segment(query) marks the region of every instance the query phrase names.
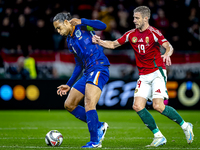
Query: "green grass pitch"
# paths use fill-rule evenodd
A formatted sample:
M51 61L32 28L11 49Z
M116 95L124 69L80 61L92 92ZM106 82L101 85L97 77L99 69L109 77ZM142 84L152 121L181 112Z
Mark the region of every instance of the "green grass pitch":
M0 150L20 150L29 149L27 150L51 149L55 150L64 149L79 150L85 143L89 141L89 134L86 123L80 121L73 116L65 110L0 110ZM170 120L166 117L151 109L150 112L153 116L159 128L164 135L167 139L167 144L163 146L155 148L145 148L145 146L151 143L153 138L153 134L149 130L142 122L135 111L131 110L97 110L99 117L99 121L105 121L110 125L105 136L101 149L111 150L152 149L159 149L157 150L168 149L180 150L191 149L200 149L200 111L184 110L178 110L179 114L182 116L185 121L191 122L194 126L194 135L195 135L193 143L189 145L186 141L185 136L182 130L179 125ZM63 144L59 147L51 147L46 145L45 140L45 136L47 132L55 129L61 132L64 138Z

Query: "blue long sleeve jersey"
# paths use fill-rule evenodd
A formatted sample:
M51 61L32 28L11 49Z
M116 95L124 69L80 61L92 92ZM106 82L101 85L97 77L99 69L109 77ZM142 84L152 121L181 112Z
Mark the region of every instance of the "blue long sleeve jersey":
M71 87L72 85L81 73L84 68L84 74L86 74L90 72L98 65L108 66L110 65L109 61L103 52L103 47L97 44L92 43L92 36L96 33L93 31L99 30L103 30L106 28L106 24L98 20L90 20L82 18L81 20L81 24L74 27L73 32L70 36L69 34L66 40L68 47L71 53L73 53L75 58L76 65L72 75L70 79L68 80L67 85Z

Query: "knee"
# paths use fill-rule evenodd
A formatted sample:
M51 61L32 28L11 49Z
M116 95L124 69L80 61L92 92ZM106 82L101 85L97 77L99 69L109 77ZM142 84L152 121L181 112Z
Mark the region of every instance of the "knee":
M137 112L145 108L137 104L133 104L133 107L132 108Z
M153 103L153 108L157 111L161 113L162 113L164 109L163 110L163 106L157 103L155 103L154 105Z
M75 106L74 106L70 103L66 101L65 100L64 107L67 111L71 112L77 107Z
M94 103L95 102L90 99L85 99L85 108L86 112L90 110L92 110L96 109L96 104Z

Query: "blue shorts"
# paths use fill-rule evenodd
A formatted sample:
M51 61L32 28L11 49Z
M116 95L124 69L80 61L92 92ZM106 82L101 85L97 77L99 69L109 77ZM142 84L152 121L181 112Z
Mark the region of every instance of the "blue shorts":
M85 74L73 85L73 88L77 89L79 91L84 95L85 95L85 91L86 83L89 83L97 86L102 90L104 85L106 84L109 79L109 70L107 66L99 66L101 67L96 67L92 72Z

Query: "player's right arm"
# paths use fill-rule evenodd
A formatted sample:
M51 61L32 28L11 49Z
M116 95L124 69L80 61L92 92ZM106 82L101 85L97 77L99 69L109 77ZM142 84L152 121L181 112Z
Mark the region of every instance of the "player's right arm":
M71 77L70 78L66 84L67 85L70 87L72 86L81 73L83 69L83 67L82 62L77 58L79 57L75 57L76 66L75 67Z
M66 95L67 93L70 89L73 84L79 76L81 73L83 69L82 63L78 60L79 59L75 57L75 59L76 65L71 77L70 78L66 84L67 85L61 85L58 87L56 88L58 88L57 93L58 95L63 96L61 95Z
M92 37L92 42L96 44L98 44L103 47L106 48L110 49L114 49L122 45L120 44L119 43L116 39L115 41L101 40L99 36L95 35Z
M92 42L96 44L98 44L103 47L106 48L110 49L114 49L124 44L130 40L128 40L129 38L129 34L134 30L129 30L131 31L126 32L123 36L116 40L115 41L101 40L99 36L95 35L92 37Z

